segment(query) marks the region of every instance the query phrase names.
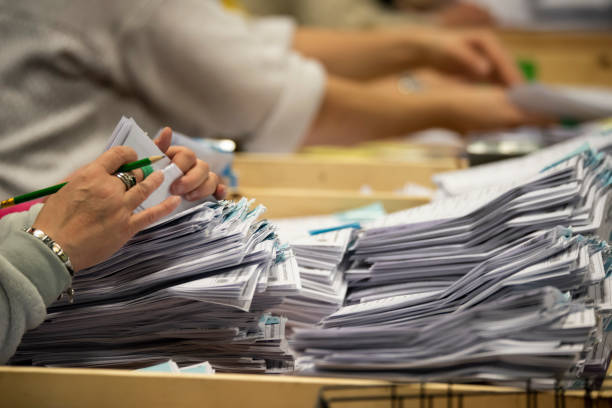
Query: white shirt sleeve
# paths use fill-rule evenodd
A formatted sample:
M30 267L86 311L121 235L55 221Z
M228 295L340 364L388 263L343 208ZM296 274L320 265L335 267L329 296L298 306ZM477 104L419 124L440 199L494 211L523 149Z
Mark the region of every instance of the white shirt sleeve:
M181 125L200 136L223 136L242 141L247 149L253 151L288 152L298 147L321 104L325 81L325 72L318 62L303 58L291 49L295 25L290 19L280 18L252 20L227 12L215 0L174 0L161 3L140 26L131 27L121 37L121 55L125 68L125 85L130 87L156 109L160 110Z

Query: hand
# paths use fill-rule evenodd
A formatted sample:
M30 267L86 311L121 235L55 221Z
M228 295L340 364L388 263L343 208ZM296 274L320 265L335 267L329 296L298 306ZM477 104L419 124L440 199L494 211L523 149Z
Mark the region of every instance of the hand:
M510 102L507 96L506 90L500 87L488 86L470 86L468 87L458 87L450 88L445 91L434 91L440 93L440 100L445 100L445 111L442 120L446 127L463 133L476 130L490 130L514 127L524 125L533 125L544 126L554 123L554 119L546 116L525 112Z
M134 150L126 146L112 147L92 163L83 167L70 176L68 184L58 192L48 198L33 225L47 234L60 245L71 260L75 271L94 265L108 258L129 240L137 232L172 212L180 202L180 197L170 197L160 204L135 214L132 212L163 182L163 173L156 171L127 191L122 181L113 174L123 164L137 160L137 156ZM140 174L137 178L142 178L142 172L134 172Z
M465 77L472 80L486 81L508 86L522 82L522 77L516 65L493 34L486 30L435 30L425 29L415 34L414 40L420 50L423 64L445 72L463 75Z
M180 168L184 175L173 183L171 187L172 194L180 195L189 201L195 201L213 195L218 199L224 198L226 194L226 187L220 183L220 178L214 173L209 171L209 167L207 163L197 158L194 152L186 147L182 146L170 146L172 137L172 130L166 126L154 141L161 151L165 153Z

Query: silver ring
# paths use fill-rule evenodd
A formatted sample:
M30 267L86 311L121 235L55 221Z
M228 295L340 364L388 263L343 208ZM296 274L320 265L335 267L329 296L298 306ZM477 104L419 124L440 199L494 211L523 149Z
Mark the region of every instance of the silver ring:
M123 183L125 185L126 191L135 186L136 184L136 179L134 175L130 172L119 172L115 174Z

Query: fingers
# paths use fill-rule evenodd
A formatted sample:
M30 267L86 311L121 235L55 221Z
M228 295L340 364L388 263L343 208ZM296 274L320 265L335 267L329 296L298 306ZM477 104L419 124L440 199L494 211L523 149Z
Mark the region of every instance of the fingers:
M175 181L171 187L171 193L178 195L185 195L195 190L205 182L209 176L210 169L207 163L197 159L195 165L182 177Z
M531 111L527 111L514 104L508 96L504 89L498 88L499 96L501 102L497 108L499 112L506 112L508 120L506 125L511 127L527 125L542 126L546 126L553 125L556 121L554 118L545 114Z
M133 215L130 220L130 229L133 234L143 229L169 214L177 208L181 201L181 198L177 196L171 196L158 205L149 208ZM146 179L148 180L154 175L152 175Z
M214 172L209 172L206 181L199 186L199 187L185 195L184 198L189 201L193 201L207 197L217 192L217 190L220 181L218 176Z
M155 171L144 180L136 185L125 193L124 200L127 207L131 210L135 209L154 191L162 184L164 177L162 171Z
M162 152L166 153L171 144L172 138L172 132L171 128L167 127L163 128L155 139L154 142L157 146Z
M494 73L499 77L498 80L505 85L513 85L522 82L522 76L516 65L510 57L504 50L502 46L496 38L485 32L475 33L470 42L491 62Z
M225 185L223 184L219 184L214 194L214 197L220 200L225 198L227 193L227 189Z
M197 161L197 157L193 151L185 147L181 146L170 146L166 152L167 156L171 158L173 163L178 166L180 170L184 173L189 172L191 168L195 166Z
M485 56L484 56L468 44L463 43L448 51L455 60L454 62L460 64L464 71L466 71L470 76L478 78L484 78L490 75L492 70L492 66Z
M110 174L114 173L122 165L137 160L137 155L135 151L130 147L126 146L114 146L105 152L94 161L99 164Z
M136 179L137 183L138 183L144 180L144 174L141 168L133 170L132 169L131 173Z

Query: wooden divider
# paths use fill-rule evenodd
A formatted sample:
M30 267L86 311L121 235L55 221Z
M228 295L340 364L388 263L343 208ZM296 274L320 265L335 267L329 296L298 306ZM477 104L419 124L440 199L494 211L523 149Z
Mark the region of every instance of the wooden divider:
M437 384L433 383L421 386L417 384L401 385L391 389L386 381L337 378L324 378L289 376L221 374L210 375L146 373L123 370L24 367L0 367L0 406L14 408L108 408L125 408L132 407L157 408L314 408L322 389L328 401L340 398L351 398L360 397L362 401L332 403L330 407L353 408L374 408L393 407L388 399L391 393L414 396L403 401L403 408L422 407L512 408L533 407L533 398L530 406L526 394L520 388ZM564 407L584 407L584 393L576 391L565 398ZM537 399L537 406L544 408L555 407L554 393L545 392L532 397ZM593 392L592 407L610 406L610 393Z
M278 188L293 188L331 190L358 190L364 185L370 185L376 191L391 191L401 188L408 182L414 183L433 188L432 175L438 172L454 170L460 168L460 160L453 158L443 158L409 162L351 158L342 159L334 157L299 155L237 154L234 163L234 169L238 176L240 186L263 188L271 187Z
M428 203L431 198L426 194L411 194L407 195L401 192L407 184L415 184L429 188L433 188L432 175L439 172L454 170L461 166L461 162L454 158L439 158L426 161L402 162L360 158L345 158L303 155L276 155L238 154L234 162L234 168L239 180L237 195L253 198L267 207L266 217L271 218L328 214L344 211L376 202L381 202L388 213Z
M239 195L249 198L256 198L256 203L265 205L267 209L265 218L279 218L318 215L326 215L349 210L368 205L377 202L381 203L387 212L393 212L429 203L430 199L428 196L405 196L388 192L366 194L361 194L357 191L351 191L312 189L300 189L252 188L247 187L239 189Z

